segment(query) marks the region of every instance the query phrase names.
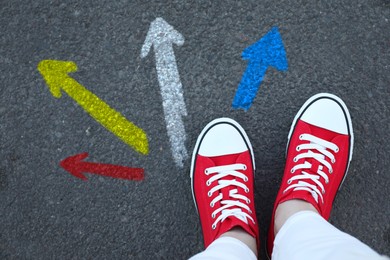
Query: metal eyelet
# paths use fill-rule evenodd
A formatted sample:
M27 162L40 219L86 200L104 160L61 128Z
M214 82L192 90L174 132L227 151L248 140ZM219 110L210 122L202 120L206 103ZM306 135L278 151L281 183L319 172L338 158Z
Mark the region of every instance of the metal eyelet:
M333 172L332 168L331 170L330 168L329 173L332 174Z
M213 219L215 218L215 214L213 212L212 215L211 215Z
M249 179L247 179L249 178L245 176L244 181L247 182L248 182Z
M300 146L297 146L296 148L296 152L297 150L298 152L301 150Z
M293 168L289 171L292 173L296 172L295 171Z
M303 135L300 135L299 138L301 140L303 140Z
M243 170L247 170L247 166L245 164L243 167Z
M208 169L205 169L204 173L207 175L209 174L208 171Z
M212 226L213 231L214 230L216 229L216 225L214 223Z
M335 150L336 154L337 152L338 154L339 150L338 146Z
M334 164L336 161L336 159L333 159L330 161Z
M245 188L245 192L248 193L249 193L249 188Z
M212 194L209 190L208 195L209 198L210 196L211 198Z
M325 190L323 190L322 192L323 196L325 194Z
M287 182L288 185L289 183L289 186L292 182L290 178Z
M247 204L250 204L251 200L250 202L250 199L247 199L246 203L247 201Z
M208 186L212 185L211 184L209 180L207 181L206 182L207 187Z
M214 203L210 203L210 207L213 208L214 207Z
M297 162L298 161L297 157L294 157L293 160L293 162Z

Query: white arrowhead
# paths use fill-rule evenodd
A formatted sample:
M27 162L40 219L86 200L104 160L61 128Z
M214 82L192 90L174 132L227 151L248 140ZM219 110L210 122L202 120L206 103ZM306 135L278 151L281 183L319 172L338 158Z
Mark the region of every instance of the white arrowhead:
M184 43L184 37L163 19L161 18L156 18L151 24L141 51L141 59L147 56L149 52L152 45L154 45L157 50L161 44L168 44L172 45L173 43L181 47Z
M176 164L180 167L183 167L183 162L188 156L185 146L186 134L183 122L181 117L187 115L186 106L184 100L180 78L172 45L175 44L180 46L184 44L184 37L170 25L166 21L161 18L156 18L151 24L141 51L141 59L147 56L153 44L154 47L156 63L156 67L163 103L164 112L167 128L168 135L170 140L172 153Z

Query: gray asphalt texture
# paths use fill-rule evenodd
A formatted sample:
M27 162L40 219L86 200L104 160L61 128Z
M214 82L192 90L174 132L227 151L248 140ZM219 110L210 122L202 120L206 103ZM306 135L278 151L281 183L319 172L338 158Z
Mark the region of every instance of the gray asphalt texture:
M283 172L286 140L292 118L307 98L319 92L331 92L342 98L349 108L353 122L355 137L354 155L348 176L336 199L330 222L383 254L390 255L390 176L389 172L390 84L390 0L326 1L253 1L184 1L108 1L74 0L68 1L16 0L0 2L0 132L0 259L185 259L203 249L202 231L192 198L189 174L190 160L185 160L183 169L175 166L170 149L153 55L140 59L140 51L151 22L160 16L184 36L184 46L174 48L188 114L184 119L187 136L186 148L191 154L198 134L209 121L220 116L232 117L245 128L254 146L257 169L255 178L257 215L259 220L262 243L262 255L273 204ZM68 60L75 62L79 69L72 77L148 133L150 148L149 156L139 154L99 124L67 95L57 99L52 96L36 66L44 59ZM289 67L285 73L269 69L251 108L247 111L231 109L231 102L248 62L241 59L241 52L268 32L274 26L278 26L286 49ZM140 182L122 180L88 174L88 182L77 179L59 166L61 159L82 152L89 152L89 161L145 168L145 180Z

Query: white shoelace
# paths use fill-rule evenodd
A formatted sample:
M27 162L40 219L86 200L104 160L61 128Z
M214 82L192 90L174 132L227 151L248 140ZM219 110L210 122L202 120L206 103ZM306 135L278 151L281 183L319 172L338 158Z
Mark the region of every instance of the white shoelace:
M247 197L238 193L238 189L234 188L229 191L229 198L223 198L222 192L210 202L210 207L213 208L215 204L219 201L222 206L213 211L212 218L214 219L218 213L222 212L216 219L212 225L212 227L214 230L219 222L223 222L227 217L232 216L236 217L246 223L248 218L254 223L254 219L247 213L241 210L244 209L251 213L252 213L248 205L250 201ZM231 165L219 166L207 168L204 173L207 175L214 175L209 178L206 184L209 187L213 182L217 181L218 185L215 186L207 193L210 198L213 194L213 193L218 191L229 186L239 187L245 190L246 193L249 193L249 188L242 182L247 182L248 178L242 173L237 170L246 170L246 164L233 164ZM231 176L237 177L235 179L229 180L221 180L226 177ZM245 203L241 202L240 200L244 201Z
M332 166L336 161L333 153L326 149L329 149L336 153L339 151L338 146L333 143L314 136L309 134L303 134L299 136L300 140L310 141L310 143L301 144L296 147L297 151L302 151L293 160L296 162L301 159L316 159L320 164L317 170L316 174L311 174L303 170L302 170L301 174L293 176L287 181L290 185L293 181L298 180L298 182L287 187L284 191L285 192L291 189L295 190L304 190L310 192L314 199L318 204L318 197L320 197L323 204L323 194L325 194L325 187L320 181L321 176L324 179L326 184L329 182L329 177L323 170L324 165L328 170L329 174L332 174L333 170ZM297 170L304 169L310 169L313 165L306 160L301 164L297 164L291 169L291 173L293 173ZM314 185L309 183L304 180L310 180L316 184ZM327 156L331 162L325 160Z

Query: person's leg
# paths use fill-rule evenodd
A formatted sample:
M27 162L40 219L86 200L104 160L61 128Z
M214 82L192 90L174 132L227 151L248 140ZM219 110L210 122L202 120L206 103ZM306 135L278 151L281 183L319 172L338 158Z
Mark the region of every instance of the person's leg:
M254 176L255 164L252 146L244 130L236 121L226 118L221 118L212 121L202 131L197 140L192 157L191 178L193 197L201 222L205 247L205 251L197 255L192 259L256 259L259 242L259 232L254 203Z
M380 255L372 249L354 237L337 229L316 212L310 211L300 211L288 218L276 235L274 242L272 257L273 260L284 260L282 259L295 260L309 259L318 260L324 259L347 260L384 260L389 258Z
M289 133L287 150L286 163L283 179L275 203L269 233L266 253L274 259L375 259L381 257L366 245L349 235L340 231L327 222L329 218L334 198L346 175L352 157L353 143L353 133L351 120L348 110L342 100L332 94L317 94L308 100L299 111L294 120Z
M244 243L241 240L230 237L223 237L221 236L213 242L203 251L190 258L190 260L240 260L244 259L251 260L255 260L258 258L249 247Z

